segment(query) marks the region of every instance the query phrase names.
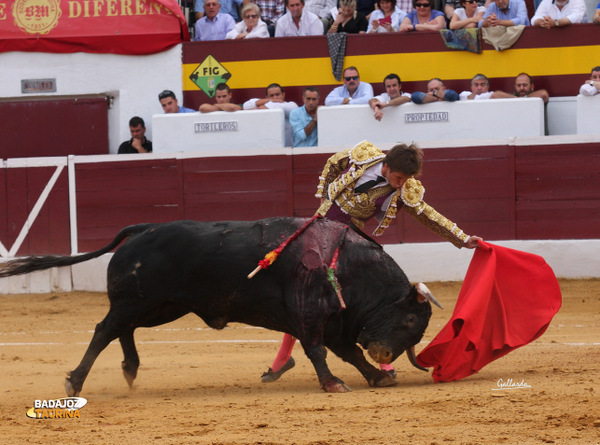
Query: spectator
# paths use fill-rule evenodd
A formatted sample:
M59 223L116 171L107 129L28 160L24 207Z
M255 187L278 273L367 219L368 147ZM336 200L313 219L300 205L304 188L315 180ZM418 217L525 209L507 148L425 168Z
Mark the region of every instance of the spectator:
M512 94L501 91L495 91L492 98L510 98L539 97L547 104L549 100L549 93L544 89L538 90L534 90L534 86L533 79L526 73L521 73L515 78L514 91Z
M372 85L360 81L360 76L356 67L352 66L345 69L343 73L343 85L335 88L329 93L325 100L325 106L352 104L368 104L369 100L374 97Z
M478 25L479 27L512 26L522 25L529 26L530 22L527 13L526 5L524 0L494 0L494 2L489 5L483 18Z
M334 0L305 0L305 7L307 11L311 12L317 16L321 21L323 25L324 30L328 30L331 23L332 17L331 10L336 7L338 1Z
M291 111L289 117L289 121L291 126L293 139L293 147L309 147L318 145L317 118L317 111L319 100L319 90L314 87L306 87L303 92L303 99L304 105Z
M597 25L600 25L600 3L598 4L593 17L593 23Z
M440 101L446 101L453 102L459 100L459 95L453 90L446 88L442 80L438 78L432 78L427 85L427 93L417 92L412 93L411 100L416 104L422 104Z
M402 83L400 77L396 74L393 73L386 76L383 81L385 92L369 100L369 104L374 112L374 118L379 121L381 121L383 114L382 109L388 106L397 106L411 101L411 95L402 91Z
M357 4L356 8L357 12L364 14L368 21L371 13L375 10L376 4L376 0L357 0Z
M587 8L585 0L543 0L537 9L531 21L532 25L548 29L567 26L576 23L587 23Z
M174 93L170 90L165 90L158 94L159 101L163 109L166 114L177 113L192 113L196 112L195 110L178 105L178 102Z
M396 8L401 10L408 14L409 13L413 11L414 11L413 1L411 0L397 0L396 4Z
M200 112L205 113L217 111L225 111L230 112L237 111L243 108L239 105L231 103L232 95L230 87L224 83L220 83L216 88L215 98L216 102L215 104L210 104L206 103L201 105L199 109Z
M243 105L243 110L266 109L280 109L284 111L285 117L285 142L286 146L292 146L293 143L291 127L289 121L290 112L299 106L294 102L285 102L285 94L280 84L272 83L266 89L266 97L261 99L256 98L246 101Z
M221 7L220 0L204 0L204 5L205 15L195 23L195 41L205 41L224 40L228 32L234 28L235 22L231 15L222 13L220 11Z
M451 30L470 28L477 28L479 21L481 21L486 11L485 7L478 4L476 0L459 0L460 2L461 8L454 9L449 26Z
M286 11L285 6L285 0L251 0L260 7L261 14L261 18L267 25L269 31L269 35L273 37L275 33L276 24L279 19L284 15Z
M438 31L446 28L446 22L444 13L438 10L433 10L430 2L434 0L413 0L414 11L410 12L403 20L399 30L400 32L421 31Z
M444 11L447 18L450 21L452 18L455 10L459 8L466 8L460 0L446 0L444 7ZM491 2L493 0L477 0L477 5L485 7L484 11Z
M245 4L249 2L249 0L220 0L221 4L221 13L231 15L235 22L239 22L240 18L238 14L238 8ZM201 19L205 15L204 6L204 0L196 0L194 7L196 21Z
M491 91L489 91L489 79L485 75L481 74L477 74L472 78L471 83L471 91L464 91L459 94L460 100L476 100L491 99L494 93Z
M131 139L122 143L119 147L118 154L147 153L152 152L152 142L145 137L146 128L144 120L141 117L135 116L130 119L129 124Z
M377 0L377 4L378 8L371 13L369 21L369 26L367 30L368 33L375 33L379 32L383 33L390 32L397 32L403 20L406 16L406 12L403 11L396 8L396 0Z
M319 18L313 13L304 10L304 0L285 0L285 4L288 10L277 22L275 33L275 37L305 36L316 35L323 35L324 31L323 24Z
M249 3L244 5L241 12L243 20L235 25L233 29L226 34L226 39L238 39L261 38L269 38L270 36L266 23L260 19L260 9L255 3Z
M598 94L600 91L600 66L597 66L592 69L590 79L583 84L580 88L580 94L587 96L592 96Z
M365 33L368 27L368 21L363 13L356 11L356 0L340 0L340 7L328 32L329 33L345 32L346 33Z

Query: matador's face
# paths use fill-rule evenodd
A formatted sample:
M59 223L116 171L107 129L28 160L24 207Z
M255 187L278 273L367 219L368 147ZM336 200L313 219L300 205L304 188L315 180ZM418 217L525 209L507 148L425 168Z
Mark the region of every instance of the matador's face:
M396 189L400 189L404 184L410 177L401 172L395 171L391 171L387 164L383 164L382 169L382 177L383 175L391 186Z

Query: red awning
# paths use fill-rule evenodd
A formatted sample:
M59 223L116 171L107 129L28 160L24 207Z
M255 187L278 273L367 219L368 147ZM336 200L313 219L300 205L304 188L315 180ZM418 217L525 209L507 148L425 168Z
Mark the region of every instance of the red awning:
M138 55L157 53L166 50L179 43L190 39L187 23L179 5L175 0L8 0L5 4L0 3L0 52L17 51L63 53L81 52Z

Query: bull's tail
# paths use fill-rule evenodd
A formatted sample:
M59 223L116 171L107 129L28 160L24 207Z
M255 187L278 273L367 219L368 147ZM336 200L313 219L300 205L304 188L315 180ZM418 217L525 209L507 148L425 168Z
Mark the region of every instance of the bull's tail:
M10 261L0 266L0 278L16 275L25 274L35 271L48 269L54 267L59 267L68 266L86 261L100 256L114 249L124 240L130 237L138 234L156 225L148 223L149 224L140 224L126 227L120 231L110 244L96 251L74 256L60 255L34 256L26 257Z

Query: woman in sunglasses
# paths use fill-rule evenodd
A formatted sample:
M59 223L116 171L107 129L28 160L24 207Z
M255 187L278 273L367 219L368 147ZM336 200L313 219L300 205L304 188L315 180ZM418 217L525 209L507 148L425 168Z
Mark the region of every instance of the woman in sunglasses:
M414 11L410 12L404 19L399 30L400 32L419 31L437 31L446 28L445 14L440 11L433 9L430 2L434 0L413 0Z
M241 13L243 20L236 24L234 28L226 34L226 39L237 39L260 38L268 38L270 37L266 23L260 19L260 8L254 3L248 3L243 6Z
M478 26L478 22L483 19L486 9L484 6L479 6L476 0L460 0L461 8L455 9L450 22L449 28L455 30L453 29L475 28Z
M377 4L378 8L371 13L367 33L397 32L402 21L406 16L406 12L396 8L396 0L377 0Z

